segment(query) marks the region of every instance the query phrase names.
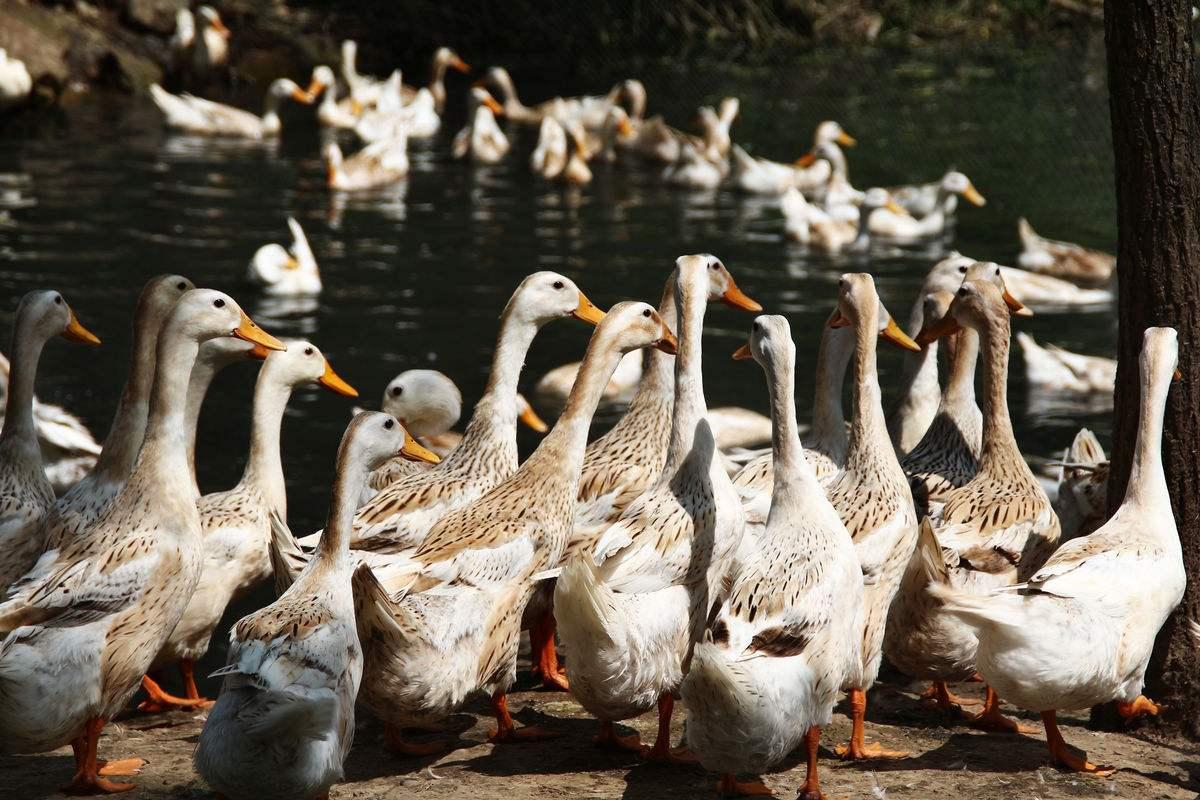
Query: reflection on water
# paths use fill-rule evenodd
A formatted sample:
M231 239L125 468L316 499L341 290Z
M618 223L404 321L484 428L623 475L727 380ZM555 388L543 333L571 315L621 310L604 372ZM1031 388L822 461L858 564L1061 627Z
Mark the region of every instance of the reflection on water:
M378 194L328 193L311 109L289 109L282 141L266 145L165 134L148 98L130 106L96 105L65 126L23 135L0 131L0 322L7 330L18 295L37 286L59 287L106 346L85 354L71 348L46 348L38 395L80 414L99 435L106 430L126 371L130 315L140 286L149 275L172 270L235 294L269 331L313 339L372 408L395 373L414 366L440 369L458 381L468 408L482 391L500 310L517 282L532 270L553 269L568 275L603 307L630 297L656 302L676 255L715 252L766 310L789 315L797 341L801 414L806 416L820 328L832 310L838 276L844 271L871 271L886 305L903 321L926 270L949 243L903 248L876 244L869 254L823 257L785 239L776 200L726 191L679 191L663 184L659 166L596 163L594 183L580 190L543 182L530 174L527 162L537 131L508 127L514 150L493 167L455 162L447 150L459 122L448 120L435 140L412 143L409 179ZM753 153L791 160L806 149L817 121L837 118L861 143L848 153L852 181L860 187L937 179L951 164L968 174L990 201L985 209L962 209L952 246L974 256L1015 263L1017 216L1026 215L1044 234L1111 249L1115 245L1106 98L1086 83L1091 68L1064 51L971 57L974 70L956 58L860 59L848 73L845 60L769 71L672 71L645 75L652 111L685 125L697 106L737 94L743 107L732 136ZM284 423L283 444L293 528L304 533L321 525L336 446L350 413L350 402L315 389L300 390ZM247 445L253 367L237 364L216 380L202 420L198 470L204 490L227 489L240 475ZM279 238L289 214L304 225L327 288L321 296L299 301L264 297L246 281L246 265L258 247ZM745 340L751 317L716 307L708 316L704 370L709 404L767 408L761 374L729 362L729 353ZM1059 453L1082 424L1108 435L1106 408L1027 401L1019 353L1014 362L1011 402L1021 446L1033 455ZM1051 311L1018 323L1038 339L1087 353L1110 353L1115 336L1115 313L1103 305L1084 311ZM521 386L526 392L548 368L581 357L589 330L566 320L548 327L533 345ZM606 86L625 76L618 65L587 86L519 86L526 100ZM891 348L880 348L884 393L896 384L901 356ZM521 432L526 451L537 437Z

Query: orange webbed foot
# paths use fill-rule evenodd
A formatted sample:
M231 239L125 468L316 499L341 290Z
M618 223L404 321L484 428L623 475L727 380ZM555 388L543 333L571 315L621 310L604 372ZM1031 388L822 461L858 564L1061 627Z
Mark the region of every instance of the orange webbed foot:
M521 742L531 742L551 740L562 737L562 732L549 730L537 725L531 725L518 728L514 727L493 731L489 736L488 741L492 743Z
M1014 719L1004 716L996 706L989 706L981 713L970 718L971 727L986 731L1002 733L1021 734L1034 734L1038 732L1036 728L1024 725Z
M1146 716L1157 716L1167 707L1156 703L1143 695L1139 695L1133 702L1127 703L1118 701L1116 705L1119 715L1127 721Z
M148 762L143 759L137 757L125 759L99 762L98 774L102 776L128 777L140 774L141 770Z
M75 795L113 794L127 792L137 788L134 784L112 782L100 776L85 776L77 775L69 785L63 789L64 793Z
M554 691L570 692L569 682L565 671L558 670L553 672L540 674L542 688L547 690Z
M620 735L616 733L613 723L602 723L601 731L593 739L593 743L598 747L614 750L635 752L640 754L646 752L645 746L641 743L640 736L636 733L628 735Z
M718 793L723 796L734 797L747 797L751 796L768 797L774 797L773 791L760 780L747 782L739 782L734 775L726 774L721 776L717 786Z
M924 703L934 705L941 710L966 716L962 706L983 706L983 701L958 696L950 692L945 682L935 681L923 692L918 697Z
M698 758L689 750L685 747L673 748L666 746L661 747L656 743L655 747L643 749L643 758L646 762L661 764L692 765L698 763Z
M843 759L856 761L869 760L890 760L908 758L910 753L902 751L888 750L878 743L865 744L857 744L853 741L844 745L838 745L835 749L836 754Z
M1077 755L1066 746L1057 747L1051 746L1050 750L1053 762L1057 765L1073 771L1091 774L1106 778L1116 772L1116 767L1110 766L1099 766L1087 761L1086 754Z

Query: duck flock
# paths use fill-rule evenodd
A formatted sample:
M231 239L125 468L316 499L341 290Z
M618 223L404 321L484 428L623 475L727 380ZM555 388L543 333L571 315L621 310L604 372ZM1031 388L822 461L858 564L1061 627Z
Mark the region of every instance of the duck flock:
M401 757L435 754L453 745L433 732L478 692L490 697L497 746L554 737L555 730L515 724L507 706L523 631L529 634L533 671L546 686L568 692L598 721L595 743L665 763L696 763L717 774L722 794L769 794L759 777L799 750L808 770L800 798L817 800L820 732L844 692L853 732L836 753L857 761L906 757L865 739L863 718L884 657L900 672L931 684L924 697L973 726L1010 733L1028 730L1002 713L1000 700L1041 715L1052 761L1067 770L1110 775L1062 740L1055 713L1113 701L1127 718L1160 711L1141 691L1156 632L1182 598L1186 577L1161 458L1163 412L1177 368L1178 338L1171 328L1146 329L1140 362L1141 410L1128 490L1117 513L1105 517L1107 462L1097 440L1085 429L1062 461L1054 503L1018 448L1006 404L1012 324L1040 303L1067 305L1111 297L1112 257L1039 236L1022 220L1023 270L953 253L932 267L904 328L884 308L869 273L843 274L821 333L811 426L796 420L796 348L787 318L763 310L716 255L681 255L664 275L662 298L599 309L571 279L550 271L526 276L503 309L488 382L461 436L451 430L464 410L455 382L435 370L407 370L386 386L382 412L357 411L341 439L326 528L299 538L289 529L279 426L293 389L310 383L356 397L314 343L276 338L252 322L233 297L175 274L152 277L138 297L128 378L102 448L69 414L34 398L39 355L56 337L99 346L59 290L29 291L15 314L0 461L0 752L37 753L72 745L77 793L124 792L144 761L97 759L103 729L143 689L142 711L206 710L193 762L202 779L225 798L323 798L342 777L360 708L383 722L387 747ZM633 79L602 95L521 104L504 70L472 89L469 125L453 140L455 154L485 161L506 157L507 141L495 115L541 128L531 167L549 179L586 183L590 158L658 158L667 180L699 187L729 181L744 191L777 195L789 234L825 251L861 247L874 236L905 242L943 233L961 199L984 202L967 177L953 171L934 184L859 192L847 183L843 147L854 142L835 122L819 125L812 153L796 165L755 160L729 141L737 101L701 110L698 137L645 117L646 91ZM341 74L349 96L338 102L333 69L318 66L307 89L283 78L269 87L264 116L153 87L168 125L201 134L260 138L278 135L282 101L317 102L323 126L352 129L368 144L346 157L332 139L324 146L330 187L352 191L404 178L408 139L436 132L446 101L443 72L468 66L445 47L434 56L432 84L419 89L358 74L353 43L344 45ZM761 366L771 415L757 452L705 403L700 345L706 312L718 303L745 313L746 343L731 355ZM196 422L211 380L225 365L260 360L245 473L234 488L202 496L195 481ZM537 397L561 411L551 428L516 391L527 351L542 328L568 316L595 328L582 359L543 378ZM323 288L311 249L294 219L292 247L263 246L249 268L268 295L313 295ZM1028 369L1065 391L1112 392L1112 363L1042 346L1018 332ZM201 697L193 672L230 602L272 579L279 599L235 623L218 698ZM880 339L908 354L897 407L885 414L875 360ZM947 684L980 676L989 688L981 711L968 713ZM596 408L619 399L628 406L612 430L588 442ZM659 737L647 746L616 723L656 712ZM190 43L229 37L218 17L199 12ZM515 443L518 421L546 434L522 463ZM670 727L677 699L686 707L685 740L673 747ZM166 669L179 669L182 697L162 688ZM848 414L841 400L847 373L853 394Z

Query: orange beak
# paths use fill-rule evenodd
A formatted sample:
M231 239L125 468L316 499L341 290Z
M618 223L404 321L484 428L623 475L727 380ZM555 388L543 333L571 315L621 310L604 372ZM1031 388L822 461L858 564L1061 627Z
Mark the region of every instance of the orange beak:
M1003 293L1003 299L1013 316L1029 317L1034 315L1033 311L1024 306L1021 302L1005 289Z
M896 323L894 319L889 318L887 325L881 333L883 338L904 349L915 352L919 352L922 348L907 335Z
M339 376L338 376L326 359L324 373L319 377L317 382L321 385L340 395L348 397L357 397L359 392L350 385Z
M575 318L579 320L596 326L605 316L605 312L596 306L581 292L579 292L577 308L570 314Z
M398 454L407 460L423 462L431 464L437 464L441 461L439 456L421 445L405 431L405 442Z
M224 23L219 17L212 21L212 28L227 38L232 34L230 30Z
M260 328L243 312L240 325L231 332L232 336L257 345L261 345L269 350L286 351L286 347L283 343Z
M290 92L290 97L297 102L307 105L311 105L316 99L314 95L298 87L297 87Z
M844 131L842 131L836 138L837 143L843 146L855 146L857 142L855 139Z
M919 345L923 347L939 339L956 333L963 328L949 313L939 321L930 326L923 328L919 333L916 340Z
M455 54L449 63L450 67L464 74L469 73L471 69L470 65Z
M504 108L489 94L482 99L483 104L496 115L501 116L504 114Z
M794 165L800 167L808 167L813 165L817 159L814 152L810 151L802 156L794 162Z
M678 340L674 333L663 323L662 332L662 337L653 345L659 350L670 355L678 355Z
M633 136L635 132L633 125L627 117L621 117L617 124L618 133L622 136L626 137Z
M1178 382L1182 381L1183 377L1181 370L1178 368L1174 370L1172 378L1173 382Z
M754 358L751 350L750 344L746 343L739 347L732 355L733 360L749 360Z
M963 197L974 206L979 207L986 205L986 200L977 190L973 185L968 185L966 189L963 193Z
M549 429L548 424L538 416L530 405L526 404L518 416L518 420L537 433L546 433Z
M759 303L748 296L735 284L731 280L730 284L721 297L721 301L732 308L753 312L758 312L762 311L762 307Z
M319 97L323 91L327 88L324 83L316 80L312 80L306 90L306 96L315 99Z
M247 356L249 359L265 361L272 351L260 344L255 344L250 351L248 351Z
M68 306L69 320L68 324L61 334L61 336L69 341L82 344L97 345L101 344L101 340L80 323L72 310Z

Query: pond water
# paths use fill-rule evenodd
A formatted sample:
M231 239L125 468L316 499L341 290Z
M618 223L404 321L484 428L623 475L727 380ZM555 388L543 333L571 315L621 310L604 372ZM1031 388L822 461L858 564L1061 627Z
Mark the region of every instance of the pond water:
M484 169L451 160L448 146L462 112L431 142L412 144L413 174L403 185L376 196L345 198L327 192L311 110L290 109L277 147L236 145L167 134L148 98L96 100L63 120L0 128L0 324L7 333L18 297L30 288L57 287L105 345L96 350L50 345L42 361L38 396L80 414L99 438L104 436L127 369L130 313L145 279L168 270L231 293L272 334L310 337L373 408L390 378L407 367L435 367L458 381L469 410L484 385L499 312L521 277L541 268L563 272L602 307L630 297L655 303L677 255L708 251L720 256L745 290L771 311L789 316L797 342L800 410L807 417L820 326L833 308L838 275L849 270L873 273L887 308L903 322L926 270L950 246L980 258L1016 263L1016 217L1026 215L1043 234L1114 249L1111 148L1103 68L1093 44L1070 48L995 54L811 57L756 70L722 65L647 68L640 75L649 89L650 110L685 128L697 106L732 94L742 99L733 139L759 155L791 160L806 150L817 121L837 118L860 142L849 154L851 180L860 187L937 179L951 164L969 175L989 201L985 209L962 208L953 242L903 252L878 250L868 257L826 258L785 240L776 203L727 191L691 192L665 187L656 169L637 164L597 165L594 184L574 191L537 180L526 167L537 131L508 125L515 147L504 163ZM321 389L298 390L285 418L282 442L293 529L306 533L324 522L335 451L352 404ZM202 416L198 466L203 491L223 490L237 481L246 454L253 367L231 367L215 383ZM302 221L327 286L318 303L305 310L267 301L245 280L246 263L260 244L287 241L286 216ZM737 404L767 411L762 372L728 358L749 332L751 316L715 306L706 319L705 374L709 405ZM1108 414L1069 406L1054 413L1030 413L1019 358L1015 361L1009 397L1021 447L1029 454L1052 456L1085 424L1107 439ZM1103 307L1081 312L1046 312L1020 324L1036 337L1080 352L1110 354L1116 338L1115 309ZM530 352L521 386L528 389L549 367L580 358L590 331L578 323L560 322L544 330ZM532 70L513 70L525 100L604 89L627 74L619 63L563 86ZM880 348L880 367L887 404L901 367L898 350ZM223 664L225 635L219 633L209 661ZM461 106L465 80L451 86L451 107ZM526 452L537 437L521 432Z

